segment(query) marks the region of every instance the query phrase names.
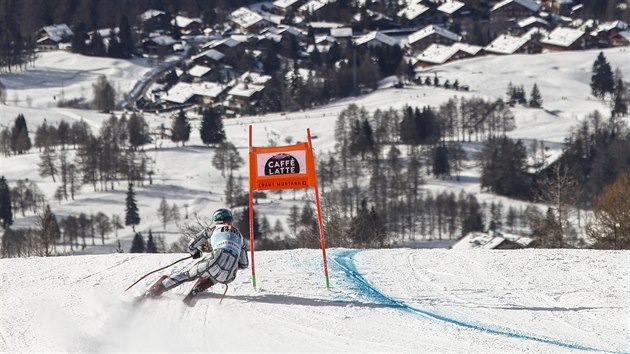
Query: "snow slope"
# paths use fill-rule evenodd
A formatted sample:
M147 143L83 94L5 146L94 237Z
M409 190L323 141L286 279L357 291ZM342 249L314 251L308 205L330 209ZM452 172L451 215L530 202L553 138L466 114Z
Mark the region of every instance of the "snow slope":
M464 97L504 98L508 83L523 85L528 95L533 83L537 83L542 94L545 110L514 107L517 126L509 135L529 143L532 139L543 141L551 157L558 156L568 131L583 117L594 110L600 110L606 117L609 107L589 96L590 71L599 50L579 52L505 56L490 56L459 61L427 69L420 75L424 77L438 75L443 83L447 79L472 87L470 93L423 86L380 89L370 94L338 101L308 111L229 119L224 121L227 137L239 150L246 162L248 141L247 128L251 123L254 128L254 145L280 144L305 140L305 129L309 127L317 139L312 141L317 154L334 150L334 124L340 111L352 103L365 107L370 112L379 109L399 109L405 106L438 106L453 96ZM90 57L64 52L46 52L36 60L35 67L23 72L0 75L0 79L7 88L7 106L0 106L0 127L10 127L19 113L25 115L30 132L45 121L55 125L62 119L71 122L84 119L96 134L108 115L92 111L55 107L55 99L63 90L65 99L91 95L91 86L99 74L104 74L125 93L153 69L143 62ZM178 147L168 140L158 140L144 148L154 164L154 184L136 188L142 222L137 229L146 235L149 229L163 233L168 244L178 238L177 226L173 221L163 228L157 216L157 209L162 197L170 204L176 203L183 214L185 204L189 205L189 212L207 216L214 209L221 207L226 179L210 165L215 151L202 145L196 129L200 122L191 114L194 130L186 147ZM35 167L40 159L35 148L28 154L8 158L0 157L0 169L11 185L23 177L36 182L51 202L54 212L61 217L68 214L104 212L108 215L123 213L126 183L115 184L116 191L94 191L91 186L85 186L76 200L57 203L53 198L56 185L50 177L42 178ZM463 171L461 181L435 179L427 175L424 189L438 192L446 189L457 193L461 190L476 194L480 202L501 201L507 206L519 203L485 193L479 193L479 168L470 162ZM293 192L286 191L282 202L273 194L269 200L262 200L258 210L273 222L279 217L283 221L292 205L302 206L303 192L296 193L298 200L292 200ZM603 50L613 68L619 68L622 73L630 73L630 52L624 47ZM171 114L143 113L151 127L170 126ZM128 228L118 232L123 248L128 250L134 233ZM27 227L33 223L34 215L17 216L16 227ZM88 250L97 253L110 252L117 244L112 236L104 248ZM471 158L479 149L479 143L463 145ZM247 179L247 163L236 174ZM26 101L26 97L32 98L31 108Z
M320 250L256 252L257 289L252 288L249 270L240 273L220 305L219 299L224 287L216 286L200 296L194 308L188 308L180 301L192 283L176 288L160 299L151 300L134 307L130 302L158 277L159 273L149 277L124 294L124 289L144 274L181 258L182 254L155 255L121 254L0 260L0 352L22 353L27 352L354 352L565 352L581 351L630 352L630 312L630 252L568 250L474 251L393 249L389 250L329 249L330 290L325 290Z

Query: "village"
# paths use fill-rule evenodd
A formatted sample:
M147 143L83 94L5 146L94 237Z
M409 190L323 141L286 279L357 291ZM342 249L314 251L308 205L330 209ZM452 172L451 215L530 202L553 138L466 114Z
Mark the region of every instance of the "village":
M409 1L398 9L393 17L385 13L393 11L378 1L358 1L359 10L348 23L329 21L342 5L342 1L310 0L278 0L247 7L241 7L226 14L224 23L218 19L211 25L205 25L203 19L192 14L173 14L153 9L143 11L132 30L135 46L134 55L149 58L157 68L153 76L144 82L136 96L127 99L125 108L137 110L170 110L196 106L214 106L226 117L269 112L305 109L337 98L369 92L377 88L378 80L395 75L399 86L413 83L439 85L456 89L469 89L464 83L441 83L435 78L421 77L427 68L457 60L490 55L534 54L553 51L572 51L630 45L630 29L625 21L601 21L584 18L583 6L579 1L565 0L442 1L438 0ZM43 27L38 33L37 51L72 50L72 42L76 43L76 34L69 23ZM106 48L122 31L117 27L90 31L82 39L88 44L98 37ZM338 79L347 85L345 91L335 91L328 82Z

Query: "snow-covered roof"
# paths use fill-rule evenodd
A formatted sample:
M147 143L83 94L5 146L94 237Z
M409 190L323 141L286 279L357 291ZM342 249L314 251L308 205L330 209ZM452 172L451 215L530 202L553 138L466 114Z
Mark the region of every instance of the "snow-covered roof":
M273 2L273 5L280 8L285 9L297 3L299 1L297 0L277 0Z
M170 36L166 35L157 35L159 36L154 36L150 38L151 41L161 46L168 46L177 43L177 41Z
M545 20L539 17L535 16L531 16L529 17L524 19L517 22L517 26L520 28L526 27L537 23L545 26L549 26L549 23Z
M264 85L259 85L244 83L241 82L228 91L228 95L234 96L245 97L250 97L256 93L261 91L264 89Z
M328 29L339 28L344 27L344 25L340 23L330 22L319 22L315 21L317 22L310 22L308 25L309 27L319 29Z
M488 45L484 49L489 52L499 54L513 54L520 48L530 40L528 38L512 36L505 34L498 37Z
M541 39L541 43L546 44L562 47L568 47L575 42L585 34L585 32L581 30L563 27L558 27L551 31L546 38Z
M113 29L109 28L105 28L96 30L97 33L98 31L99 36L103 38L107 38L112 36L112 34L117 34L120 32L118 27L117 27Z
M430 35L435 34L439 35L457 42L461 40L461 36L458 35L437 25L429 25L418 31L411 34L408 38L408 43L411 44L426 37Z
M191 76L196 77L201 77L205 75L212 70L211 69L211 68L199 65L195 65L195 66L191 68L188 72Z
M191 58L193 61L199 58L203 57L207 57L215 61L219 61L225 57L226 56L222 53L218 51L213 49L210 49L203 52L192 57Z
M480 46L473 45L465 43L457 42L459 43L455 43L451 46L459 50L467 53L473 55L473 56L478 54L483 48Z
M316 0L311 0L304 4L298 8L298 11L303 12L308 12L312 13L317 11L326 5L324 2Z
M217 83L210 82L196 83L188 83L180 82L175 85L168 91L167 95L161 97L162 100L180 104L187 101L195 95L216 98L225 90L224 86Z
M452 14L462 8L465 4L459 1L453 0L452 1L448 1L444 3L437 8L438 11L448 14Z
M246 28L250 27L263 20L263 17L257 13L245 7L241 7L230 14L230 18L233 22L242 27Z
M536 38L542 38L546 37L550 33L546 29L537 27L534 27L522 35L520 37L532 40L534 36L540 36Z
M340 28L331 28L330 33L330 35L336 38L352 37L353 33L352 28L348 27L342 27Z
M531 243L533 239L529 237L489 231L489 233L475 232L470 233L463 237L450 248L455 249L494 249L506 240L513 242L523 247L525 247Z
M630 30L627 31L619 32L618 35L624 38L628 41L630 41Z
M323 42L336 43L337 41L335 38L329 35L323 34L319 35L315 35L314 42L317 44L319 44Z
M591 32L591 35L595 36L599 34L601 32L607 32L612 30L615 29L622 31L628 29L628 25L626 22L622 21L613 21L611 22L605 22L598 25L596 29Z
M141 21L145 21L150 19L159 15L165 15L165 12L153 9L150 9L139 15Z
M390 46L398 45L398 40L383 33L378 31L374 31L367 34L363 35L359 37L354 40L355 45L359 46L367 43L374 40Z
M180 28L184 28L195 22L199 24L203 23L202 22L200 18L191 18L183 16L176 16L174 20L174 23Z
M404 8L399 11L398 10L397 16L399 17L403 17L409 20L412 20L429 10L429 8L428 7L421 4L411 4Z
M419 55L415 58L420 61L425 62L436 64L442 64L449 60L458 50L457 48L440 44L436 44L432 44Z
M241 42L237 40L230 37L231 38L226 38L213 40L207 43L202 46L202 49L210 49L215 48L221 45L228 46L226 47L232 48L237 46L242 43Z
M54 25L46 26L42 28L51 39L57 41L62 40L60 39L66 37L70 37L73 35L73 31L65 24L56 24L58 25Z
M492 7L491 11L494 11L504 6L512 3L516 3L524 7L525 7L534 12L536 12L540 9L541 5L533 0L505 0L496 4Z
M242 82L247 82L256 85L263 85L272 78L271 77L271 76L258 73L254 72L245 72L239 77L239 81Z

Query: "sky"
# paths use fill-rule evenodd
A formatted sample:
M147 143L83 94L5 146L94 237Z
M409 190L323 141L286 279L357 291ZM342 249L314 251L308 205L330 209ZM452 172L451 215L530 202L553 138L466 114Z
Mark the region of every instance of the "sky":
M329 250L330 289L325 288L320 250L264 251L256 252L257 288L252 288L250 272L242 272L230 287L223 303L217 304L221 286L202 296L193 310L185 307L180 301L189 284L171 292L162 299L133 306L131 301L159 276L150 276L127 293L122 291L142 275L185 256L181 254L113 254L117 239L110 234L103 246L98 240L72 257L0 259L0 352L175 352L179 351L258 352L561 352L586 350L629 352L630 253L584 250L553 250L489 251L410 248L420 244L400 243L411 247L387 250ZM228 119L224 121L227 137L247 160L248 126L253 125L255 146L306 140L306 128L312 129L315 156L334 149L334 124L338 113L352 103L373 110L427 105L438 106L455 95L462 97L504 98L508 83L523 85L528 95L534 82L540 87L544 109L514 108L517 128L508 134L514 138L543 140L556 157L569 130L591 111L609 112L608 106L590 96L590 75L598 50L579 52L475 58L426 69L422 76L437 76L471 86L470 92L411 86L400 89L385 86L370 94L342 100L307 111ZM0 106L0 127L10 127L19 113L24 114L33 140L35 128L45 120L50 124L84 119L96 133L108 114L55 107L57 98L91 97L91 86L102 73L121 91L127 91L152 68L144 62L88 57L62 52L43 53L26 72L0 74L0 80L8 88L7 105ZM223 205L225 178L211 165L214 149L203 146L196 130L184 147L162 139L144 147L155 165L154 183L135 188L142 223L135 229L146 235L149 229L170 243L180 238L179 223L171 222L164 228L156 213L162 198L204 218ZM53 197L56 183L37 174L38 152L34 149L22 156L0 157L0 170L11 186L20 178L35 181L47 197L58 218L82 212L124 215L126 184L118 183L113 191L96 191L86 185L74 201L57 202ZM469 162L460 181L428 178L424 190L474 193L480 201L501 201L508 206L520 203L479 191L479 168ZM290 208L313 199L313 191L284 191L282 201L274 193L255 207L272 222L286 219ZM603 50L612 67L630 74L630 52L624 47ZM152 128L170 124L170 115L143 114ZM117 232L124 251L130 248L133 231L128 227ZM16 214L15 227L30 227L36 216ZM478 142L463 145L471 156L480 148ZM247 164L237 172L246 183Z

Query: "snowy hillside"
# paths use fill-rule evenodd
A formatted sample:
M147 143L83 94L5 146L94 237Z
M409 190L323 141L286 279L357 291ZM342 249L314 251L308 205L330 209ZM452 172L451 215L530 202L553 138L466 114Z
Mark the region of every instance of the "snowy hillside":
M543 109L531 109L518 106L513 109L518 127L508 135L528 141L535 139L543 141L552 157L558 155L568 131L590 112L598 109L606 116L609 109L606 104L591 98L589 85L592 65L599 51L592 51L474 58L428 69L420 75L425 77L437 74L443 82L448 79L471 87L470 93L423 86L408 86L402 89L384 88L367 95L339 101L307 111L229 119L224 121L227 137L239 150L243 158L247 157L247 126L254 124L254 145L280 144L305 140L305 129L309 127L317 138L313 142L316 154L334 150L334 125L339 112L353 102L369 110L430 105L436 107L455 95L469 98L475 96L489 99L504 98L508 84L523 85L528 93L536 82L543 97ZM55 107L55 98L63 92L66 99L84 96L91 97L91 86L99 74L105 74L121 91L126 92L152 69L142 63L84 56L62 52L49 52L36 59L35 67L25 72L0 75L0 80L6 85L8 104L0 108L0 126L11 126L18 114L24 114L31 134L44 120L53 125L63 119L71 123L81 119L85 120L96 134L108 115L90 111ZM157 216L157 208L163 196L169 204L176 203L180 210L187 204L189 212L207 216L213 210L221 206L226 179L210 164L215 151L202 145L197 131L198 121L193 120L193 131L186 147L178 147L169 140L158 140L144 147L156 172L153 185L146 185L136 190L142 222L137 229L145 234L150 229L164 235L168 243L178 239L178 226L172 222L163 228ZM39 158L35 148L29 154L7 158L0 156L0 167L11 187L19 178L37 182L52 205L53 211L60 217L81 212L123 215L126 183L115 184L116 191L95 192L91 186L84 186L76 200L57 203L53 197L56 184L49 178L40 177L36 168ZM479 169L472 164L468 164L462 174L461 182L434 179L427 175L425 189L434 191L447 190L475 193L480 202L502 200L506 205L519 203L479 191ZM302 206L303 193L297 193L298 201L293 201L293 191L283 193L290 196L278 204L278 200L262 200L257 210L274 222L278 217L284 221L292 205ZM630 73L630 53L624 47L603 50L613 68L619 68L624 73ZM144 116L152 128L171 125L171 116L144 112ZM118 231L124 250L129 248L133 232L129 228ZM24 217L17 215L16 227L29 227L35 216L28 214ZM96 253L109 253L116 246L114 238L109 238L107 247L87 250ZM476 153L480 145L473 143L464 146L469 155ZM247 179L247 164L236 174ZM32 106L28 107L27 97L32 98Z
M131 300L158 278L157 273L123 294L124 289L144 274L181 258L181 254L157 255L122 254L0 260L0 352L22 353L27 352L258 352L542 352L546 353L580 351L630 352L630 281L628 252L609 251L549 250L497 251L414 250L406 249L362 251L335 249L329 252L331 289L325 290L320 251L300 250L256 253L257 289L252 288L249 269L239 274L220 305L219 299L224 287L215 286L210 293L201 295L192 309L180 302L192 283L185 284L162 297L133 307Z

